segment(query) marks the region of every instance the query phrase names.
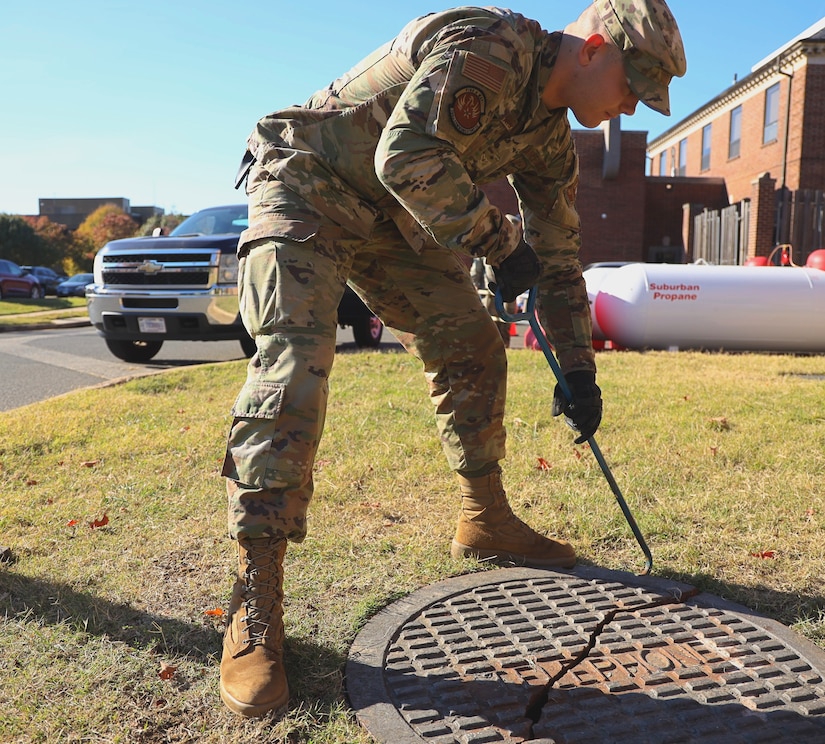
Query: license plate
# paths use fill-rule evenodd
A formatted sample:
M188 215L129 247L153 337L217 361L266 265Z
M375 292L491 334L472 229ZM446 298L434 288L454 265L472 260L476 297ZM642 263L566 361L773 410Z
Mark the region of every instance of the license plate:
M138 317L138 323L139 329L141 333L154 334L166 334L166 324L164 318Z

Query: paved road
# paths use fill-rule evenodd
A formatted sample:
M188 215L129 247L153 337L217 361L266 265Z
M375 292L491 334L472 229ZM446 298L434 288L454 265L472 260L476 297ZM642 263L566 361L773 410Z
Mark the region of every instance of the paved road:
M167 342L158 355L150 364L131 364L120 361L109 352L104 342L91 327L83 327L0 333L0 410L6 410L42 400L80 388L92 386L122 378L145 374L168 368L204 362L223 361L243 358L239 343L234 341L207 343Z
M0 412L46 399L81 388L97 385L111 381L199 363L226 361L244 358L238 341L214 342L167 341L157 356L149 364L130 364L119 360L110 353L101 337L90 327L82 327L0 333ZM349 329L339 329L338 337L339 351L352 351L356 349ZM381 348L401 348L386 330Z

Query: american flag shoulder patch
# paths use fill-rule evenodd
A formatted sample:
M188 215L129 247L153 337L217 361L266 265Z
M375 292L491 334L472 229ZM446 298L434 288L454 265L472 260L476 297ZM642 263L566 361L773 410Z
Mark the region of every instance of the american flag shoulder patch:
M495 64L483 58L469 52L465 58L462 69L462 75L468 79L491 90L496 94L500 91L506 75L506 71Z

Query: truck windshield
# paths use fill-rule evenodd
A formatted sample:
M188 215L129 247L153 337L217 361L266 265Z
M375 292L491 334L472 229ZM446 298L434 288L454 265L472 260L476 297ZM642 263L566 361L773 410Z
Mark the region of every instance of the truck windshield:
M171 236L177 237L198 235L239 234L248 227L248 213L246 204L230 206L210 208L197 212L186 219L171 232Z

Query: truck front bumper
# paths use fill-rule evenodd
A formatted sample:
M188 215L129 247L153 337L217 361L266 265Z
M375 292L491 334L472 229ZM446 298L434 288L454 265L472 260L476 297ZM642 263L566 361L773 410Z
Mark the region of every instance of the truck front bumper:
M243 338L246 334L238 313L237 288L216 288L200 291L158 291L146 292L114 290L94 285L86 293L90 321L104 338L127 340L229 340Z

